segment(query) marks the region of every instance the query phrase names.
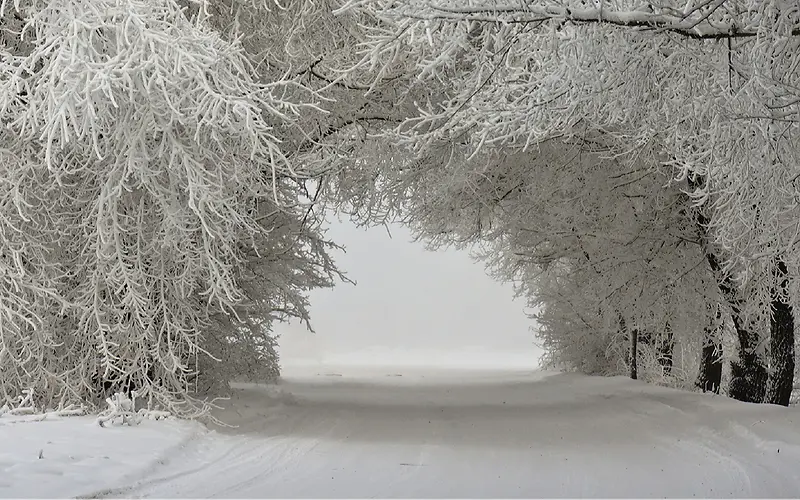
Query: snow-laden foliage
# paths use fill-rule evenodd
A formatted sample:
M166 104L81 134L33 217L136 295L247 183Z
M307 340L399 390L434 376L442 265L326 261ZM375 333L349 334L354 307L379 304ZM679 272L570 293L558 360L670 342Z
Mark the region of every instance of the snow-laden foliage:
M467 242L489 240L494 256L514 256L529 232L540 236L526 245L541 253L576 252L578 240L565 234L571 230L585 239L587 229L606 235L597 256L617 263L619 271L607 267L598 274L603 283L621 287L617 295L628 295L621 304L634 318L647 316L649 297L634 300L637 290L669 290L674 277L697 266L703 284L715 283L714 292L696 286L711 304L695 304L696 291L675 290L678 303L696 307L698 320L720 300L735 327L742 364L732 378L745 380L753 401L764 388L765 325L794 289L800 253L795 250L800 218L797 190L800 112L799 69L800 13L796 2L747 0L640 2L625 0L595 2L410 0L352 0L338 11L381 20L370 27L353 74L395 71L417 109L395 127L374 138L370 145L379 149L357 165L364 176L337 179L336 187L356 213L366 219L384 218L398 212L415 225L421 237ZM595 187L574 176L568 165L588 151L596 151L605 159L596 163L610 178L628 170L630 177L619 182L635 190L647 176L661 175L660 187L636 195L646 205L663 206L631 227L647 227L648 220L663 221L663 209L677 217L691 251L669 246L670 237L660 238L672 265L655 272L625 264L648 255L610 240L616 235L630 236L621 217L613 227L603 227L596 212L587 211L575 223L569 219L584 208L576 203L581 194L562 189L577 182L589 197ZM516 213L474 217L486 202L483 179L502 198L530 182L552 193L553 209L531 200L526 223L538 228L506 227L506 240L484 227L500 220L524 220ZM516 157L520 151L544 163L534 177L518 178L530 161L497 186L503 157ZM603 199L611 205L600 210L638 210L617 196ZM588 265L565 253L567 276ZM438 199L442 207L433 217L418 209ZM548 140L562 144L560 154L541 153ZM543 263L516 258L535 276ZM681 200L672 212L662 201L673 196ZM703 326L695 326L695 346L705 334Z
M317 111L318 95L289 77L257 82L240 43L223 38L200 12L191 17L175 0L28 0L2 3L0 14L5 22L0 70L0 220L0 399L10 401L24 390L33 389L40 405L63 405L77 401L97 401L103 391L136 388L141 398L182 415L204 408L190 393L203 385L214 385L213 358L228 362L220 377L263 361L274 374L277 361L268 329L272 320L291 316L307 319L304 291L333 283L335 270L325 251L330 244L321 238L315 213L299 202L308 197L305 182L314 172L289 160L280 135L306 111Z
M535 151L475 156L470 160L451 162L431 176L422 174L408 194L412 201L403 211L412 227L432 245L469 246L478 241L478 255L499 279L516 282L532 308L540 310L536 317L549 359L557 366L576 367L588 373L625 373L629 330L638 330L643 350L655 361L660 348L683 382L692 380L696 373L703 325L707 324L707 303L719 302L719 293L697 241L697 228L687 213L693 211L688 197L675 187L664 188L669 179L645 166L630 171L620 158L610 159L584 144L553 141L539 145ZM656 363L641 372L645 378L664 378L663 365ZM697 356L673 360L674 344L689 349ZM626 326L620 329L620 317Z
M471 148L531 145L555 137L579 137L587 131L602 131L617 151L636 152L637 161L647 158L655 165L675 166L678 177L694 174L709 178L694 194L696 200L714 205L711 223L715 241L732 254L730 262L748 269L759 259L791 247L798 236L795 191L800 93L797 88L800 34L800 11L795 2L740 0L643 3L625 0L591 3L582 1L509 3L496 0L480 0L466 4L453 0L394 2L386 0L366 0L343 7L342 11L363 10L382 20L362 49L364 67L404 65L409 75L409 90L432 85L443 91L439 98L418 102L418 113L398 127L390 137L420 154L442 144L457 142ZM758 175L768 169L772 175Z
M303 164L319 173L342 174L355 157L360 157L359 147L371 132L395 125L414 111L413 103L404 98L398 75L394 71L350 73L344 70L359 62L357 49L364 40L367 27L378 25L381 21L368 13L354 11L337 14L342 2L338 0L296 0L289 2L274 0L205 0L210 23L227 38L240 40L245 54L260 81L269 82L289 77L303 84L304 88L313 89L320 100L318 109L307 109L292 122L281 125L282 148L299 164Z
M107 408L99 413L96 422L102 427L117 425L126 425L131 426L140 424L144 420L160 420L172 417L169 412L156 410L151 410L144 408L137 408L137 391L132 391L130 395L123 393L116 393L106 399Z

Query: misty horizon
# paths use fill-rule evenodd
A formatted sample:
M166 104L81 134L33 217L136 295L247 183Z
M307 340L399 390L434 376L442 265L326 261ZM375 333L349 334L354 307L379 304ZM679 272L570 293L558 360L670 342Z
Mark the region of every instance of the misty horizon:
M511 283L499 283L486 274L483 263L474 261L467 252L453 249L428 251L422 242L414 242L408 229L398 224L390 225L391 237L383 227L359 228L349 221L333 220L328 223L327 237L346 247L346 252L336 251L333 255L338 267L358 284L338 283L333 289L313 290L310 295L310 310L313 333L298 322L275 324L283 365L314 362L340 364L445 364L452 366L482 364L481 356L512 366L537 366L542 352L532 329L537 323L525 315L526 305L524 299L515 299Z

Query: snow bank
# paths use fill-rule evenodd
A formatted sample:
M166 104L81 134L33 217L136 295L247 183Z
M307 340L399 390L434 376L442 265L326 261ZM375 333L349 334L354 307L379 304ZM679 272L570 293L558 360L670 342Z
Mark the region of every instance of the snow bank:
M140 425L129 427L99 427L96 417L49 417L42 420L40 416L2 416L0 420L0 498L59 498L89 495L139 476L157 467L159 462L176 453L184 445L204 431L200 424L173 420L143 421Z

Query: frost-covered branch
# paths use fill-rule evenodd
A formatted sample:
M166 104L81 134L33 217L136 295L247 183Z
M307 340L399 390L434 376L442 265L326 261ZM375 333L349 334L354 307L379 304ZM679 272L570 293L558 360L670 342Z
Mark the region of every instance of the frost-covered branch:
M229 374L257 359L274 372L277 362L269 329L276 310L307 319L305 292L317 286L330 286L338 276L315 220L308 218L296 180L317 176L316 164L296 162L285 144L286 131L300 127L304 113L323 113L317 91L279 73L266 82L256 74L240 41L226 39L200 10L192 13L175 0L31 0L19 6L4 2L4 18L18 19L19 34L2 39L0 67L0 123L6 132L0 137L0 231L4 232L0 247L0 397L11 402L22 390L33 389L37 406L100 402L108 393L137 391L144 405L161 407L177 415L195 415L210 408L197 394L199 387L227 383L225 370L214 370L214 359L228 362Z
M689 1L681 8L677 1L675 7L659 2L596 2L599 6L587 8L585 2L526 1L513 4L500 1L470 2L469 6L457 1L416 1L399 3L378 1L352 1L341 7L340 13L354 6L373 5L388 16L426 21L460 22L469 21L509 24L539 24L546 20L561 23L592 24L599 23L627 28L638 28L660 32L669 32L695 39L710 39L751 38L759 35L757 22L753 10L746 8L738 18L734 14L740 6L730 0L703 1L699 2ZM789 36L800 36L800 25L789 30ZM727 17L728 21L718 19Z
M800 162L799 12L792 1L712 0L648 3L628 1L581 2L423 1L350 1L339 12L380 19L369 27L351 78L401 72L405 95L413 96L414 110L397 126L371 138L377 152L341 176L336 187L358 218L379 222L397 214L434 245L491 242L487 256L498 259L504 276L522 279L532 297L547 284L549 308L570 325L583 324L571 309L579 308L582 319L601 318L594 328L612 328L604 342L616 342L619 311L632 311L627 324L654 322L645 312L669 289L679 301L666 309L689 308L697 321L708 325L706 302L723 302L726 313L740 313L740 331L756 332L738 347L758 368L773 306L786 305L787 288L796 289L800 211L795 183ZM633 211L633 221L617 213L621 206L663 206L663 199L683 199L665 214ZM563 297L585 290L587 310L563 302ZM592 173L576 167L593 155L599 155ZM707 215L699 238L694 214L697 209ZM702 309L681 301L687 297L701 297ZM688 178L705 178L703 185L688 189ZM592 203L598 185L609 191ZM785 263L787 273L775 272ZM662 175L661 184L649 184Z

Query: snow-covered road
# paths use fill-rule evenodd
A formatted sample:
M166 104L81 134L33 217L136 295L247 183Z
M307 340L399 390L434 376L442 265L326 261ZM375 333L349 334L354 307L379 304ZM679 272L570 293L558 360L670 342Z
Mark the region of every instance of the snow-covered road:
M167 457L136 475L130 475L115 489L95 492L95 496L154 497L592 497L795 497L800 494L800 423L797 410L737 403L726 398L662 389L621 378L599 378L537 372L406 373L313 374L288 378L278 387L240 386L219 417L236 427L195 435Z

